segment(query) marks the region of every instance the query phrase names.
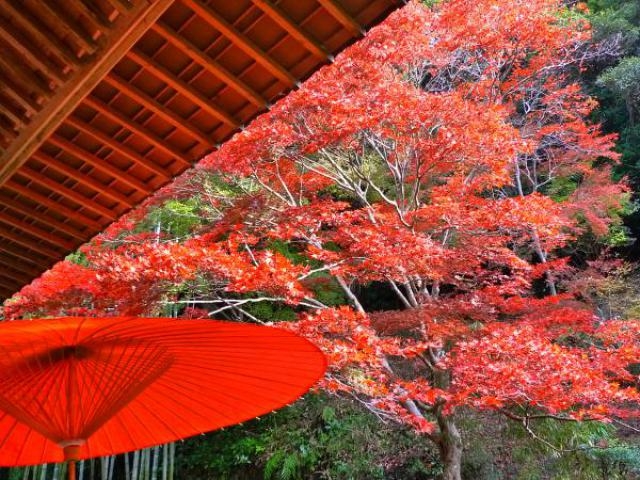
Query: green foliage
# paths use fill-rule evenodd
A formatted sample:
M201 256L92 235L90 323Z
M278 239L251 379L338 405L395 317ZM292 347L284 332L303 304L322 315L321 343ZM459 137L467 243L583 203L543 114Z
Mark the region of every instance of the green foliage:
M331 479L336 480L401 480L435 479L439 471L433 452L429 452L426 440L399 428L381 425L377 418L348 401L320 395L312 395L297 403L263 418L188 441L179 449L179 469L188 478L230 480L249 478L271 480Z
M637 45L640 40L640 29L638 21L640 17L640 8L635 0L589 0L588 5L593 13L591 20L594 33L594 41L600 41L613 35L620 35L624 54L630 54Z
M65 257L65 261L71 262L71 263L87 267L89 263L85 254L79 251L75 251Z
M633 478L628 474L640 471L640 452L635 446L627 445L617 439L615 429L609 425L596 422L560 422L553 420L535 421L531 426L536 435L563 451L556 451L539 440L531 438L519 425L512 425L508 434L517 440L517 446L513 451L513 458L519 466L517 480L540 480L544 479L563 480L597 480L601 479L620 480Z
M150 211L144 221L140 226L140 231L154 231L161 232L176 237L181 238L191 234L196 227L202 224L202 217L199 212L200 208L200 203L198 199L194 197L189 199L179 200L170 200Z
M252 303L243 306L243 310L257 318L263 321L294 321L297 317L296 312L290 307L284 304L265 301L264 302Z
M625 98L626 102L631 102L634 106L640 94L640 57L631 56L623 59L617 66L607 69L599 78L597 82Z
M566 177L558 176L549 183L546 189L545 193L558 203L566 201L570 196L578 187L579 181L580 179L575 176L568 176Z

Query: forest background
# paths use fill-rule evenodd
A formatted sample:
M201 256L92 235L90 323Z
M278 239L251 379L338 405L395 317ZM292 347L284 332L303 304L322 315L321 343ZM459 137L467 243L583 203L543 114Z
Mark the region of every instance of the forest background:
M256 421L169 446L95 462L84 478L305 479L640 479L638 360L640 356L640 306L638 262L640 167L640 7L636 0L591 0L585 4L552 0L442 0L408 4L199 165L8 301L3 312L9 319L61 315L147 315L215 318L271 324L295 330L320 345L329 357L332 368L319 389L292 406ZM55 470L42 467L4 472L13 478L55 478Z

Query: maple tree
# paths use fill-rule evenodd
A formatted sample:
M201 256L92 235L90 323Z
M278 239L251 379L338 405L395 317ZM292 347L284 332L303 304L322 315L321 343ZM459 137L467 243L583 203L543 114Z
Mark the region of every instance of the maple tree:
M197 221L186 239L156 232L126 234L136 224L125 218L82 250L83 263L61 263L25 289L4 309L12 317L36 314L136 314L158 312L164 303L191 305L186 315L235 315L243 320L262 321L247 306L267 302L291 306L299 321L284 324L315 340L329 356L333 368L322 385L330 391L357 395L378 416L410 424L438 445L446 480L460 479L462 440L455 421L459 407L487 408L519 421L534 436L536 419L608 420L634 414L629 405L638 400L634 376L626 369L640 354L640 331L634 323L597 320L570 281L577 274L562 249L586 231L605 236L625 197L624 186L611 183L603 158L618 159L611 150L613 139L586 121L595 103L571 80L570 69L579 67L576 55L590 31L579 9L568 9L558 0L452 0L430 7L414 2L399 11L209 157L161 196L198 197ZM397 302L387 311L368 313L358 292L372 283L393 293ZM324 302L320 292L328 288L339 290L350 306Z

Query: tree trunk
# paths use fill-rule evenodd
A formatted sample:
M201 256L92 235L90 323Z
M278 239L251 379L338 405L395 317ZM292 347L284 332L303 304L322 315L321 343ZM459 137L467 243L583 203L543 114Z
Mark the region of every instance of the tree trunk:
M440 433L437 444L439 449L440 459L444 468L442 480L462 480L461 473L463 445L460 433L456 426L452 416L445 416L438 413L437 418L440 429Z

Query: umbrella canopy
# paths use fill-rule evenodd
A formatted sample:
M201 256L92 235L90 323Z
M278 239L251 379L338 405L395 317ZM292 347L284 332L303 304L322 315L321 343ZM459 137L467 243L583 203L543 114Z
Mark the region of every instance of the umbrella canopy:
M282 329L210 320L183 320L160 318L59 318L55 319L0 323L0 465L11 466L56 462L115 454L167 442L230 425L264 414L293 401L309 389L323 374L327 364L321 352L308 341Z

